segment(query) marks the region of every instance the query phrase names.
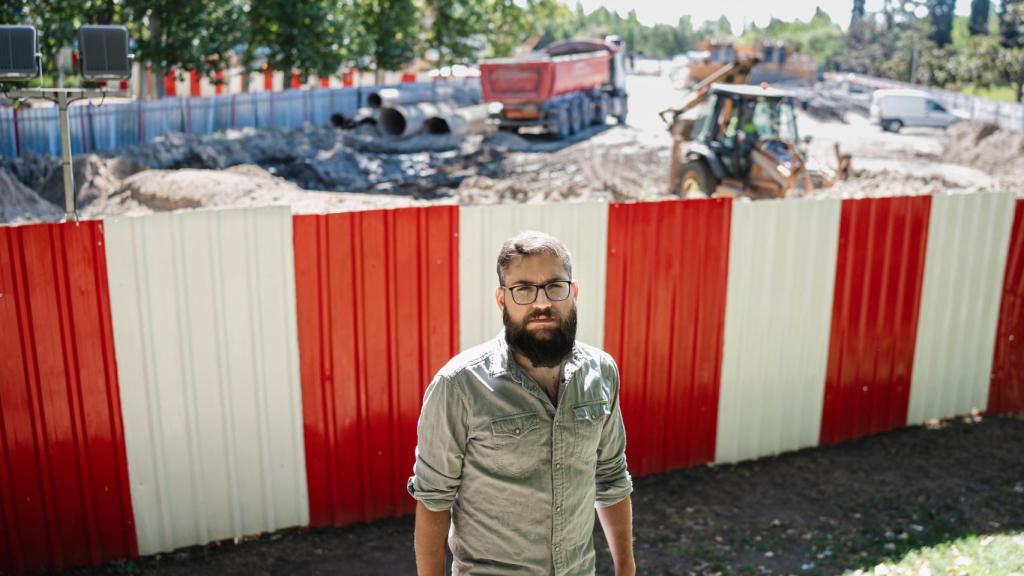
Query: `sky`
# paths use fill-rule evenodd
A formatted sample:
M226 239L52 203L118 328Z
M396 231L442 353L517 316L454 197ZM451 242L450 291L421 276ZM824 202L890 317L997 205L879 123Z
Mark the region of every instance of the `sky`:
M796 19L809 20L819 5L837 23L845 29L849 21L853 0L722 0L715 2L687 0L580 0L587 13L602 6L624 15L635 8L639 22L648 25L660 23L674 25L682 15L690 15L695 26L706 20L716 20L723 14L729 19L736 34L741 33L744 23L754 23L760 26L766 25L772 17L790 21ZM956 5L957 14L968 15L970 10L970 0L957 0ZM867 0L866 7L868 12L881 10L883 0ZM577 0L563 0L574 8Z

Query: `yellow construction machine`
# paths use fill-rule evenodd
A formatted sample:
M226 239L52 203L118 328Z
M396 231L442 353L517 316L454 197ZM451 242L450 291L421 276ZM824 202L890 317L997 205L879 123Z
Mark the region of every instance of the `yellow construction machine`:
M794 103L789 93L763 85L744 85L752 69L760 61L755 57L742 57L711 74L696 86L681 106L660 112L674 139L669 178L670 193L685 197L730 196L746 196L754 198L771 198L810 194L815 186L827 186L849 175L851 157L841 154L836 145L837 169L831 175L813 174L807 168L806 149L807 140L798 137Z

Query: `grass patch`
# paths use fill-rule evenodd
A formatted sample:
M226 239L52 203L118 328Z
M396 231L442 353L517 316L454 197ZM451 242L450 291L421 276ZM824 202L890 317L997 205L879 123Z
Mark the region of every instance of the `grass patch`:
M992 99L1010 102L1015 102L1015 88L1008 84L998 84L987 88L981 88L971 85L964 86L960 91L967 95Z
M970 535L946 542L909 551L900 560L880 563L872 569L861 569L845 573L851 576L858 576L868 574L909 575L932 574L943 574L981 576L1008 576L1013 575L1024 576L1024 532L1010 532L1012 533L989 535Z

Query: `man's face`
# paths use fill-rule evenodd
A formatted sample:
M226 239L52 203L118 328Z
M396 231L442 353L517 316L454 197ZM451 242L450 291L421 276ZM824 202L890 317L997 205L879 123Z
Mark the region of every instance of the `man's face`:
M543 253L514 259L505 272L505 288L499 287L496 292L497 302L503 313L506 340L512 350L526 356L535 367L556 367L569 355L575 342L576 326L576 309L575 302L578 295L578 287L575 283L571 284L568 297L559 301L551 301L543 288L536 289L536 299L530 304L517 304L510 289L520 286L542 286L553 282L570 280L559 258L551 254ZM548 291L557 292L553 285Z

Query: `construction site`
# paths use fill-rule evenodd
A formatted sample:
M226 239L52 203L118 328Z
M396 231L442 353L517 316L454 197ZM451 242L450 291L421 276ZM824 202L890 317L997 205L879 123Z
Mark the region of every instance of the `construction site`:
M592 123L561 139L542 130L513 132L483 121L479 105L455 109L472 110L476 120L456 130L385 131L370 112L346 125L306 125L290 130L241 129L208 135L168 133L145 144L74 156L75 189L81 218L202 208L286 204L296 213L316 213L431 204L474 205L598 200L612 202L684 197L679 175L672 176L673 135L658 113L691 101L695 92L677 87L666 75L628 75L626 80L630 111L624 123ZM1024 184L1024 133L978 122L963 121L943 130L920 128L890 134L870 123L866 109L839 85L823 82L779 93L794 101L797 134L813 182L782 192L774 190L766 196L829 196L848 197L990 190L1022 192ZM59 157L28 154L0 160L0 181L3 185L0 220L9 224L60 219L64 194ZM846 174L839 181L837 148L847 158Z
M427 71L411 64L394 83L378 68L373 83L354 83L355 66L318 77L274 68L265 46L230 57L205 86L193 69L186 96L175 96L177 74L135 63L126 25L82 25L74 59L87 87L43 87L36 29L27 25L0 25L0 61L4 106L0 107L0 574L423 574L423 521L440 521L432 534L434 575L468 558L453 535L468 513L513 531L517 506L536 514L540 537L511 544L498 537L475 561L490 574L513 574L535 551L540 573L568 574L590 562L590 574L1010 575L1024 567L1024 105L852 72L825 72L819 60L768 34L775 18L756 41L715 34L711 22L673 58L644 58L617 35L551 38L537 33L510 54ZM430 395L446 395L451 359L512 329L504 288L520 307L556 303L572 313L569 351L548 368L594 349L600 365L557 374L561 391L540 407L510 367L462 384L495 404L494 415L464 403L436 428L420 414ZM501 243L526 228L549 233L571 247L560 266L570 277L498 286L500 310L495 309L494 255ZM446 444L442 511L421 506L424 437ZM479 478L507 484L477 510L465 487ZM591 511L613 461L620 486L616 502ZM575 404L571 386L601 388L603 396ZM563 507L581 525L583 535L565 536ZM514 473L497 465L502 458L524 462ZM472 450L482 469L462 468Z

